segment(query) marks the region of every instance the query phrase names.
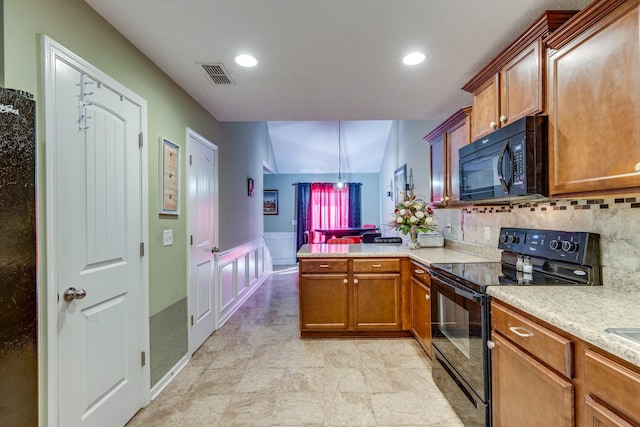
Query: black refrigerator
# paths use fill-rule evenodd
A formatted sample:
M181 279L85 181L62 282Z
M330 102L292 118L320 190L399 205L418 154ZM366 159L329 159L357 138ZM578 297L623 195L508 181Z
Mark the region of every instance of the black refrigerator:
M20 91L0 88L0 426L36 426L38 421L37 315L36 266L36 178L35 157L36 153L35 130L35 102L30 94Z

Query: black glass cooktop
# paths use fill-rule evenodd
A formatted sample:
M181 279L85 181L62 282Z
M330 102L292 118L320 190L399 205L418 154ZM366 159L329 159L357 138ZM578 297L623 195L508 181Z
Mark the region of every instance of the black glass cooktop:
M439 273L453 280L461 282L467 286L478 291L486 292L485 288L488 286L511 285L520 286L533 285L571 285L584 284L576 281L535 270L531 273L525 273L522 271L517 271L515 266L498 262L482 262L478 263L439 263L431 264L430 268L434 271Z

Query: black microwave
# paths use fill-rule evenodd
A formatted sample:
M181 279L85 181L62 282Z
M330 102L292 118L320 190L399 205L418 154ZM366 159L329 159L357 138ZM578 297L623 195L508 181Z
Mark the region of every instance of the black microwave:
M526 116L459 149L460 199L464 201L477 202L514 202L544 198L548 196L547 141L547 116Z

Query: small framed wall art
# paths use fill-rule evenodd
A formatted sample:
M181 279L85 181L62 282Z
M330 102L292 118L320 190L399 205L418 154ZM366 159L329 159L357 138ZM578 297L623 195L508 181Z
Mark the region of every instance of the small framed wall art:
M406 174L406 163L398 168L394 171L393 190L393 200L396 205L400 202L404 201L406 194L406 187L407 183Z
M263 203L263 215L278 215L278 190L264 190Z
M248 195L249 197L253 197L254 196L254 192L255 182L253 178L248 178L248 184L247 182L248 188Z
M160 213L166 215L178 215L180 211L180 146L165 138L161 137L160 142Z

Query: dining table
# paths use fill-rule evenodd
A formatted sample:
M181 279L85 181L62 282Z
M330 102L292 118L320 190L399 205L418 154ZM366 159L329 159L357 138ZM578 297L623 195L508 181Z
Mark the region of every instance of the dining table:
M325 243L328 238L334 237L339 238L346 236L359 236L364 233L369 232L374 232L379 229L376 227L343 227L339 228L318 228L313 231L322 233Z

